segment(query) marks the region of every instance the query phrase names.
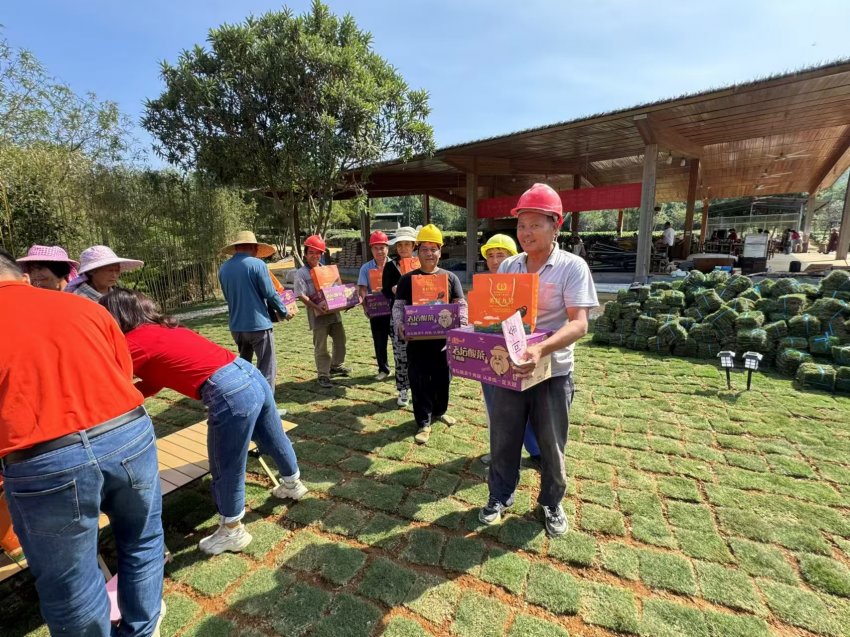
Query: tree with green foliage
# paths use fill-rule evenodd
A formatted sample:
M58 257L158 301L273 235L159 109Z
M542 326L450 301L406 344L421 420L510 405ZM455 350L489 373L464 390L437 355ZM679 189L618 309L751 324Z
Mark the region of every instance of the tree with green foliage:
M176 64L161 64L165 89L160 97L147 101L143 124L158 141L155 151L173 165L202 171L223 182L272 193L281 215L290 215L297 250L302 219L292 212L300 209L309 232L326 231L333 210L332 197L340 191L362 192L369 175L368 165L394 156L404 159L433 150L432 128L425 122L430 110L426 91L409 89L402 76L372 49L371 35L359 29L350 14L339 18L317 0L309 12L296 17L288 8L210 30L206 46L182 52Z

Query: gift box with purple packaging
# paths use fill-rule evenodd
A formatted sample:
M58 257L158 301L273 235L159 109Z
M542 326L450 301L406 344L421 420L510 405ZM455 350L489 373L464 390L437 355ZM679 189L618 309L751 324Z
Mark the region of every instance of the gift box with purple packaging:
M547 355L541 358L532 376L525 378L520 377L512 368L511 361L504 336L499 333L475 332L473 326L450 330L447 335L447 353L449 368L453 375L517 391L523 391L551 377L551 356ZM529 346L548 338L549 332L535 332L526 337Z
M298 308L296 302L297 298L293 290L287 289L282 289L278 291L278 295L290 315L295 316L298 312Z
M372 294L367 294L364 298L364 306L366 315L370 318L374 318L382 316L386 316L391 314L391 309L389 299L380 293L374 293Z
M313 302L320 305L330 312L342 311L358 305L360 302L356 284L342 284L321 289L310 297Z
M459 304L453 303L451 304L411 305L404 306L404 325L405 335L408 340L435 339L445 339L447 331L460 326Z

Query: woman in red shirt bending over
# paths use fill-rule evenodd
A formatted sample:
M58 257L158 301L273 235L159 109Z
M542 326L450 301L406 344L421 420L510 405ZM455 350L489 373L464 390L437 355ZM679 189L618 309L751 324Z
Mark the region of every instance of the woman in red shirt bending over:
M250 441L257 442L260 452L274 458L284 481L271 492L278 498L301 499L308 491L301 482L295 452L283 429L271 388L266 380L252 364L189 329L178 326L176 321L159 313L154 302L142 294L117 287L99 301L115 318L125 336L132 357L134 374L140 379L136 386L147 398L164 388L170 388L188 397L202 400L208 409L208 448L213 494L221 519L218 530L199 542L200 551L214 555L227 551L241 551L253 540L241 521L244 512L246 462Z

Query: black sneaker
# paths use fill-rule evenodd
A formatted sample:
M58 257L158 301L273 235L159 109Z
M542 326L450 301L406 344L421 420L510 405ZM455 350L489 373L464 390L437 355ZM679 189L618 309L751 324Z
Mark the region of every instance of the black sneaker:
M565 513L562 506L558 505L557 507L542 506L545 527L548 535L553 538L561 537L566 533L569 527Z
M498 500L492 497L489 497L488 504L479 511L479 520L482 524L489 525L495 524L501 520L502 514L511 504L505 504Z
M318 382L319 386L323 388L332 388L333 384L329 376L318 376Z
M347 367L343 365L338 366L330 368L330 376L343 376L348 377L351 372L351 368Z

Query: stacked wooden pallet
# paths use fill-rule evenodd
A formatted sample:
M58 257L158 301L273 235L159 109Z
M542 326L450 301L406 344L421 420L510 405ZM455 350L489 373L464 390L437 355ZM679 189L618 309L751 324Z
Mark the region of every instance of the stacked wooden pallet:
M338 268L358 268L363 264L362 251L362 242L356 239L347 241L343 246L342 250L336 254Z

